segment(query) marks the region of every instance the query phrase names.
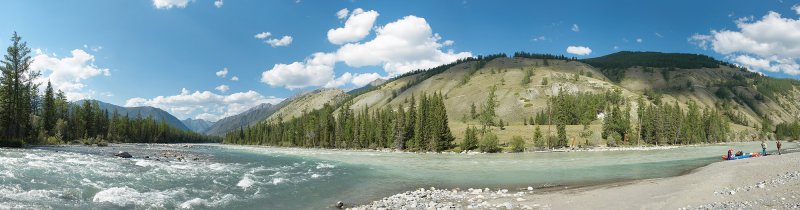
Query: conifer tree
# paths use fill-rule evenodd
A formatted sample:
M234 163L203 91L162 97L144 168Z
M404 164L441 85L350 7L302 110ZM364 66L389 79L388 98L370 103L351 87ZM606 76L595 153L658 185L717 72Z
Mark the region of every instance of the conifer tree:
M56 105L54 93L51 83L48 81L45 91L43 106L43 128L47 135L54 135L53 129L55 126L57 118L56 109L55 105Z
M460 146L462 150L473 150L477 148L478 146L477 132L477 128L470 126L465 131L465 137Z
M541 130L539 126L536 126L534 133L534 147L538 149L543 149L545 146L545 144Z
M489 90L489 93L485 104L484 104L481 116L481 121L484 126L494 126L494 119L496 115L495 111L496 105L496 97L495 93L496 89L496 86L491 86Z
M30 93L36 90L31 85L38 75L29 68L32 61L29 49L26 42L21 41L21 37L14 32L11 39L11 45L8 47L0 68L1 73L0 84L0 111L0 124L3 130L0 140L0 145L15 146L23 144L33 127L29 118L32 112L32 106L33 97Z

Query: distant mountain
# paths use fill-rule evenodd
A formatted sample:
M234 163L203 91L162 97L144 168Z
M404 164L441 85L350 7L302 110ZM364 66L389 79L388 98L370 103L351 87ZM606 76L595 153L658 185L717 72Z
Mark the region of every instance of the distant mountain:
M274 113L281 107L283 103L278 105L274 105L267 103L265 103L249 109L246 111L236 115L227 117L220 120L208 126L203 132L204 134L221 136L230 131L242 127L246 127L257 123L266 119Z
M362 87L351 90L347 92L348 94L352 95L356 95L363 92L371 90L374 87L380 86L381 85L387 81L387 80L379 78Z
M135 119L140 113L142 118L151 117L157 121L164 119L169 125L179 129L186 130L190 130L187 126L182 123L179 119L167 112L161 109L153 107L148 106L134 107L124 107L96 100L91 101L97 101L100 109L109 111L109 114L116 110L121 116L129 115L128 116ZM84 100L80 100L71 103L78 105L82 105Z
M202 133L211 126L215 122L211 122L201 119L194 119L188 118L180 121L185 125L191 130L198 133Z
M326 103L335 103L344 99L347 95L343 90L330 88L323 88L298 94L288 98L276 105L266 103L259 105L239 114L221 119L202 132L207 135L211 135L222 136L226 133L235 129L254 125L264 120L277 119L281 117L285 120L291 119L302 115L303 111L309 111L320 108Z

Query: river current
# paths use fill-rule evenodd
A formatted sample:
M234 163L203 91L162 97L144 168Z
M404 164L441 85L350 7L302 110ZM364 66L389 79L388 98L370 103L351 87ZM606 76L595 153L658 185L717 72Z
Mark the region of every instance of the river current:
M33 209L328 209L337 201L353 204L361 204L400 192L421 187L454 188L504 188L513 190L530 186L549 189L630 180L675 176L716 161L730 148L751 153L760 150L757 142L683 147L663 150L633 151L572 152L505 154L427 154L363 151L349 151L199 144L185 145L122 144L105 147L71 146L38 147L18 149L0 148L0 209L14 208ZM128 152L135 157L129 159L113 157L119 150ZM795 143L784 143L789 148L797 148Z

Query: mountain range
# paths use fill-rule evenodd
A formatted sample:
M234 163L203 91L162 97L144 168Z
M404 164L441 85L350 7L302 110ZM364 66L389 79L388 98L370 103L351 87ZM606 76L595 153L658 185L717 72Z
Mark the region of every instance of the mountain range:
M624 51L595 58L579 60L562 56L522 53L509 56L503 54L486 56L480 59L457 62L426 70L410 72L372 85L347 92L337 89L322 89L304 94L287 106L283 106L266 120L289 120L311 110L320 108L325 104L337 105L346 102L352 110L378 110L397 107L415 96L437 92L445 95L445 103L449 124L456 138L461 139L467 126L480 126L478 120L469 117L472 105L479 107L487 100L490 87L496 87L496 117L509 124L496 133L501 140L517 136L532 138L532 127L525 121L548 109L548 97L564 92L579 92L602 93L609 91L619 91L633 106L629 114L633 123L639 119L636 113L638 97L656 99L661 103L676 104L685 111L691 102L702 108L716 109L727 116L733 131L739 136L744 137L759 132L764 121L774 125L783 122L794 122L800 118L800 81L767 77L735 65L699 54ZM598 139L603 121L599 119L590 123L588 127ZM569 125L567 132L573 135L581 130L581 125Z
M212 125L214 124L214 122L210 122L203 119L194 119L188 118L180 121L191 130L198 133L202 133Z
M90 102L97 102L101 110L106 110L110 113L117 112L122 116L136 117L139 116L144 118L150 117L156 121L165 120L170 126L184 130L190 130L186 125L177 118L171 114L161 109L153 107L148 106L132 107L124 107L100 101L96 100L90 100ZM71 102L76 105L82 105L85 100L78 100L80 101Z
M500 55L491 55L475 61L458 62L423 71L410 72L387 80L379 79L363 87L348 91L334 88L325 88L304 92L289 98L278 104L262 104L236 115L227 117L213 123L202 120L187 119L182 122L162 110L151 107L121 107L101 102L103 109L114 109L133 116L137 113L157 119L163 118L174 126L209 135L221 136L232 130L253 125L265 121L286 121L303 115L326 104L336 105L347 102L353 110L376 110L401 105L415 95L438 92L445 95L445 104L450 127L457 138L461 137L468 126L479 124L468 116L473 105L481 105L487 99L489 87L496 86L497 117L509 124L497 134L503 140L515 135L530 136L531 132L526 120L547 109L548 98L563 91L601 93L607 91L620 91L624 97L637 107L635 100L639 97L653 98L655 94L662 102L677 104L685 109L692 102L703 108L711 108L719 110L728 116L735 131L752 132L757 131L765 120L773 124L800 120L800 82L796 80L771 78L704 55L679 53L637 52L624 51L599 57L581 60L553 55L518 53L512 56ZM599 130L602 122L598 120L589 125L590 129ZM631 120L638 120L635 111L630 111Z

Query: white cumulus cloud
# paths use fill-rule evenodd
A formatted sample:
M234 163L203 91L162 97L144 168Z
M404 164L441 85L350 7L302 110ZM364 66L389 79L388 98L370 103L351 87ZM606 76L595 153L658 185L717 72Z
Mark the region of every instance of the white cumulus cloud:
M188 4L190 0L153 0L153 5L158 9L170 9L174 7L175 8L185 8Z
M329 81L323 86L326 88L331 88L343 86L347 84L352 82L353 75L349 72L345 72L345 73L335 79Z
M724 29L720 30L711 30L709 34L696 34L689 38L689 41L703 49L711 49L716 52L725 55L734 62L755 71L782 72L789 75L800 75L800 69L797 61L800 57L800 19L784 18L779 13L770 11L758 21L753 18L741 18L736 21L737 30Z
M225 85L220 85L215 88L215 89L221 92L221 93L225 93L226 92L230 89L229 86Z
M271 36L271 33L269 32L263 32L259 33L253 36L258 39L263 39L269 36Z
M329 88L344 86L344 85L351 84L355 87L362 87L379 78L385 78L376 73L370 73L354 74L347 72L340 76L324 85L324 87Z
M579 32L580 30L579 26L577 24L573 24L571 28L572 31L575 32Z
M346 43L359 41L366 37L370 32L379 14L379 13L373 10L368 11L358 8L352 12L345 22L344 27L334 29L330 29L327 33L327 37L330 43L340 45ZM337 16L340 14L338 11Z
M356 87L360 87L364 86L377 79L382 78L378 73L365 73L363 74L357 74L357 75L353 77L352 82Z
M290 45L292 43L293 39L291 36L283 36L282 38L278 39L268 39L264 41L269 44L273 47L286 46Z
M378 65L383 66L384 70L391 76L408 72L413 70L430 68L452 62L458 59L473 56L470 52L457 52L449 51L445 52L440 49L444 45L438 42L441 38L438 34L434 34L430 26L424 18L413 16L407 16L390 23L376 30L376 37L372 40L361 43L352 43L344 45L337 50L336 54L339 60L352 67L374 66Z
M566 48L566 52L577 55L589 55L592 51L590 48L582 46L569 46Z
M150 106L163 109L173 114L180 119L190 118L201 119L212 121L216 121L222 118L240 113L248 109L263 103L270 103L275 104L285 99L271 96L264 96L254 91L241 92L224 95L216 94L209 91L199 91L191 92L184 88L178 95L166 96L158 96L150 99L140 98L132 98L127 100L125 106L131 107L134 106Z
M293 37L287 35L282 37L278 39L277 38L273 38L267 39L273 34L269 32L262 32L255 35L254 36L255 38L264 40L264 42L269 44L273 47L287 46L291 44L293 40Z
M336 56L333 54L320 52L314 54L309 58L302 62L294 62L290 64L275 64L272 69L270 69L262 73L261 80L264 83L274 87L285 87L289 89L295 89L313 86L320 86L324 85L333 79L334 70L333 70L336 60Z
M43 76L36 81L42 83L51 82L54 88L64 91L70 100L77 100L86 98L91 95L93 95L93 91L83 89L87 86L82 81L98 76L110 76L110 69L98 67L94 63L96 57L80 49L75 49L71 51L71 56L67 57L59 58L45 54L38 48L29 69L41 72Z
M226 77L228 73L228 69L227 68L223 68L223 70L218 71L214 74L217 76L222 78Z
M240 78L236 76L232 76L230 80L233 81L238 81L239 79Z
M381 66L386 73L386 77L394 76L414 70L426 69L453 62L459 59L473 56L470 52L455 52L451 50L443 51L441 47L455 44L450 40L440 42L441 36L434 33L424 18L413 16L407 16L376 29L375 39L361 42L346 43L333 53L317 52L304 61L294 62L290 64L277 64L262 73L261 82L274 87L284 87L291 89L319 86L330 87L337 87L348 84L362 86L377 78L384 78L378 73L370 73L354 75L350 73L345 73L338 77L334 75L334 67L337 62L342 62L351 67ZM357 8L352 13L349 20L358 15L370 13Z
M214 2L214 6L218 8L221 8L223 5L223 0L215 0Z
M349 12L350 11L346 8L344 8L340 10L336 13L337 18L340 19L344 19L348 16Z
M443 45L444 46L452 46L455 42L452 40L446 40L442 43Z

